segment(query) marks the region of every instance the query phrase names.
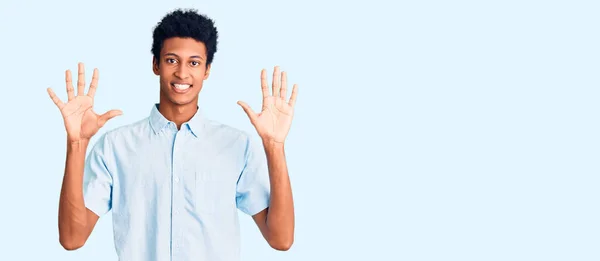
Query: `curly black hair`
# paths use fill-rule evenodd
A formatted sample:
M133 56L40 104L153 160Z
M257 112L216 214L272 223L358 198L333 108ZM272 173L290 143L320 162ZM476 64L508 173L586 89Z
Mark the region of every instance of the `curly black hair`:
M214 21L205 15L199 14L197 10L193 9L177 9L165 15L161 21L155 26L153 33L153 42L151 50L157 65L163 43L166 39L174 37L192 38L205 44L207 53L207 59L206 66L210 65L217 50L218 31L214 24Z

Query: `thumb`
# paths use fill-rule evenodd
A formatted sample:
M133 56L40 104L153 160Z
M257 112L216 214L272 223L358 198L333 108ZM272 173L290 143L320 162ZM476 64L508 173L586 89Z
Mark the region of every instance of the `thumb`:
M256 116L255 112L251 109L249 105L242 101L238 101L237 104L241 106L246 113L250 119L251 122L254 123L256 119L257 116Z
M111 110L99 116L99 121L98 123L101 128L108 120L109 120L115 117L123 114L122 111L118 110Z

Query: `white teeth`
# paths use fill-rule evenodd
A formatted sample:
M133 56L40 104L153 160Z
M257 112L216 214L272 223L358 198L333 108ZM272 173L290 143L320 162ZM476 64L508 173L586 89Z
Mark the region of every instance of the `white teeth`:
M185 90L189 88L190 86L191 85L183 84L174 84L175 87L180 90Z

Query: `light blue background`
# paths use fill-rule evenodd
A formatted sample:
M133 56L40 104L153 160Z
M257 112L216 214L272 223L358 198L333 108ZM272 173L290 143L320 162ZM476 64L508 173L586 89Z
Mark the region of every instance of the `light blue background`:
M120 108L125 114L109 122L99 133L147 117L153 102L158 102L158 78L151 73L151 29L167 12L177 7L193 7L215 19L221 36L211 75L202 91L200 101L208 116L236 127L256 133L236 101L241 99L260 109L260 69L279 65L289 73L289 81L300 85L296 114L286 147L296 206L296 240L290 252L277 252L268 247L250 217L242 218L242 260L600 260L599 172L600 145L599 132L600 6L597 1L404 1L400 2L366 1L361 3L304 1L289 3L285 1L165 1L154 3L123 1L3 1L0 5L0 61L2 172L0 195L0 260L115 260L110 215L102 217L86 245L75 252L64 251L58 243L57 212L65 158L65 133L61 115L45 91L50 86L65 100L64 70L76 70L77 61L85 62L89 84L94 66L101 70L95 107L98 112Z

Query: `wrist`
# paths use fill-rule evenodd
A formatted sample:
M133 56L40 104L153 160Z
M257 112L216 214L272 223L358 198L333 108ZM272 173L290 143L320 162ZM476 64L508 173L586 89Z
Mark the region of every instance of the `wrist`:
M71 140L68 139L67 142L67 149L70 151L75 152L82 151L86 151L87 147L89 143L89 139Z
M284 142L280 142L270 139L263 139L263 145L266 151L267 150L283 150L284 148Z

